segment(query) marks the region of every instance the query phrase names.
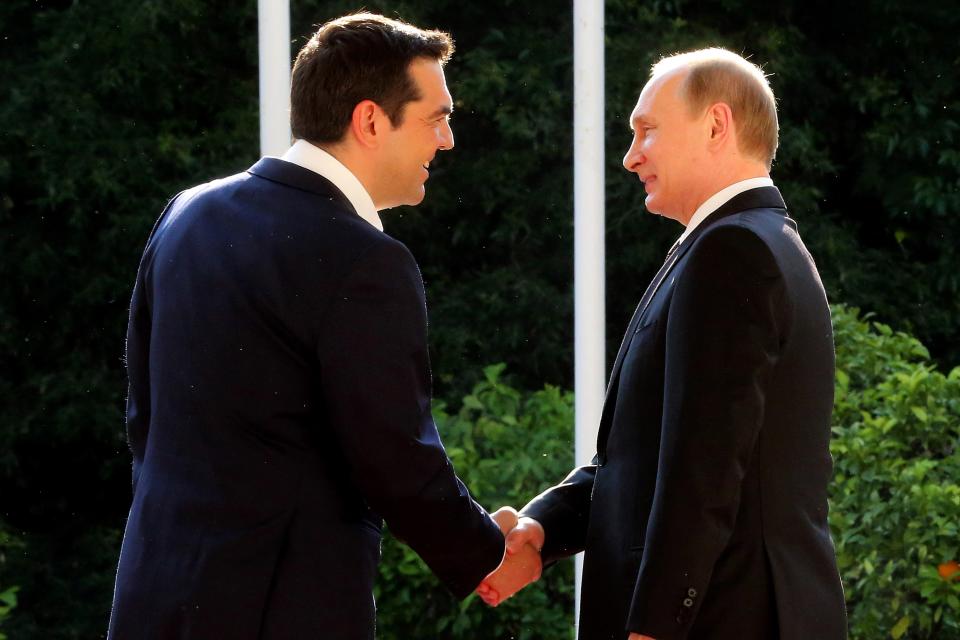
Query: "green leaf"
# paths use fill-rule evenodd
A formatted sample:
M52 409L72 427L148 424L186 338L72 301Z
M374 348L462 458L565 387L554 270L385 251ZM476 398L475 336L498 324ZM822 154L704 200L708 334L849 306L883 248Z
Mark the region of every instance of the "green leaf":
M475 395L470 395L463 398L463 407L472 409L481 410L485 407Z
M838 385L845 389L850 386L850 379L848 375L843 370L837 369L835 373Z
M0 592L0 600L6 608L8 610L16 606L18 601L16 593L17 594L19 590L19 586L14 586L8 588L2 592Z
M890 632L891 637L895 640L898 640L906 633L910 626L911 620L909 616L903 616L893 627Z

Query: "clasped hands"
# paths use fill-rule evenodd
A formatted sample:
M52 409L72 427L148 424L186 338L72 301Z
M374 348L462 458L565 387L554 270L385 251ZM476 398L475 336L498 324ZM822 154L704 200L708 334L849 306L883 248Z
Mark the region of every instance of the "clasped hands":
M521 518L514 508L502 507L491 515L505 536L505 552L500 565L484 579L475 591L486 604L495 607L531 583L539 579L542 569L542 561L540 553L545 540L545 533L541 525L536 520L526 517ZM647 636L635 633L630 633L628 640L655 640Z
M495 607L531 583L539 579L542 569L542 562L540 554L545 538L544 530L537 521L526 517L521 518L512 507L502 507L491 515L505 536L505 552L500 565L484 579L475 591L486 604Z

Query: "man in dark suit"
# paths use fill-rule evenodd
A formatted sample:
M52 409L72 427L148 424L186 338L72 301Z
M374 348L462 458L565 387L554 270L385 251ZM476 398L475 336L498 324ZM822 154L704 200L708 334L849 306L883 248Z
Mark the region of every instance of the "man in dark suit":
M127 339L129 386L127 429L133 457L133 499L120 556L109 638L285 639L320 638L347 640L374 638L373 590L383 518L397 537L410 545L456 596L465 597L501 562L505 542L499 528L456 476L431 418L424 291L418 267L406 246L382 232L378 210L422 201L431 159L454 144L448 118L453 105L442 70L453 49L449 36L369 14L356 14L324 24L301 51L293 69L291 123L297 141L283 159L263 158L248 171L186 190L171 200L150 235L134 288Z
M508 554L528 543L541 550L545 563L585 550L579 630L580 640L772 640L840 640L846 637L844 601L827 520L827 488L831 475L829 444L833 392L834 356L829 308L816 268L768 173L778 143L775 99L761 70L734 53L713 49L670 57L657 64L630 118L634 138L623 165L643 181L649 211L681 221L687 227L640 300L612 369L593 464L580 468L522 508L520 524L508 536ZM497 591L493 578L477 590L494 605L519 585Z

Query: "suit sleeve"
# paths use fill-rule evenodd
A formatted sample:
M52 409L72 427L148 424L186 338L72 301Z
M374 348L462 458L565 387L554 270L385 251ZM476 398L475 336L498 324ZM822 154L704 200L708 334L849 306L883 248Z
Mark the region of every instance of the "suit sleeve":
M151 415L151 403L149 365L149 354L152 323L149 293L149 275L153 256L152 242L159 228L180 196L182 192L170 199L152 229L140 263L132 294L128 320L125 350L125 359L128 378L128 391L126 407L126 429L129 447L133 457L133 491L135 492L142 462L144 458Z
M128 391L126 407L126 429L129 447L133 456L133 491L136 492L140 469L144 458L151 413L149 367L148 362L151 328L150 308L145 294L143 278L138 274L133 291L129 315L126 343L126 365L128 377Z
M474 501L448 459L431 414L425 299L420 273L409 251L400 243L388 239L367 250L348 275L325 320L319 341L321 392L326 413L347 460L353 478L369 505L385 519L393 533L415 550L444 584L458 597L465 598L502 559L504 542L499 529L484 509Z
M536 520L544 527L545 538L541 556L545 565L552 564L562 558L570 556L584 550L597 462L596 456L591 464L574 469L563 481L540 494L528 503L520 512L520 517L527 516Z
M685 639L711 578L713 567L730 538L738 510L743 481L757 443L764 414L765 390L779 351L783 300L783 281L775 261L765 243L749 229L726 224L708 231L691 250L670 304L666 336L664 407L657 483L642 558L628 620L628 629L662 640Z

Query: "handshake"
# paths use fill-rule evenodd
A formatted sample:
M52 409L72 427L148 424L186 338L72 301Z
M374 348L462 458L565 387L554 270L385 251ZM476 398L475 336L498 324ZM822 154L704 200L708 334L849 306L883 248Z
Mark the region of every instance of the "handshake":
M545 538L544 529L535 519L525 517L520 518L516 510L510 507L502 507L491 515L505 536L505 552L500 565L484 579L475 591L487 605L496 606L539 578L542 570L542 560L540 554Z

